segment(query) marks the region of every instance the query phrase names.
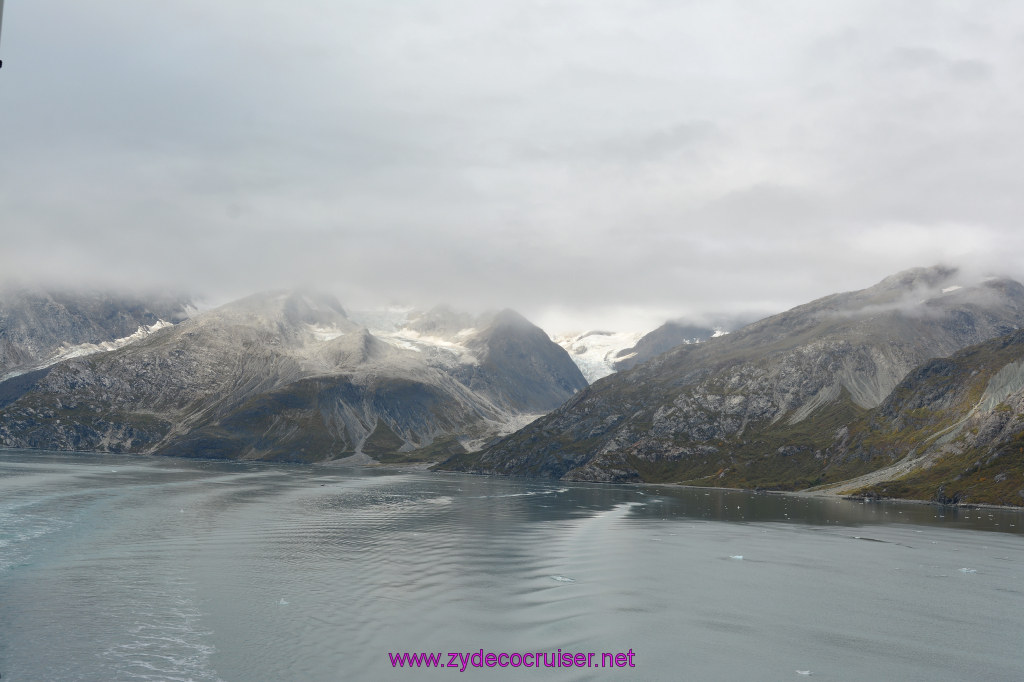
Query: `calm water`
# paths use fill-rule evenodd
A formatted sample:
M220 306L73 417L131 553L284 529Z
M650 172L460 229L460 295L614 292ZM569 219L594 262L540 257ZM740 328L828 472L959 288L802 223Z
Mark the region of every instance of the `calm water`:
M901 680L1024 680L1024 514L983 510L942 511L926 506L877 504L716 491L543 483L393 470L265 466L157 459L0 451L0 673L4 682L24 680L402 680L424 679L565 680L802 680ZM428 670L392 669L387 652L557 652L634 652L635 669L483 668Z

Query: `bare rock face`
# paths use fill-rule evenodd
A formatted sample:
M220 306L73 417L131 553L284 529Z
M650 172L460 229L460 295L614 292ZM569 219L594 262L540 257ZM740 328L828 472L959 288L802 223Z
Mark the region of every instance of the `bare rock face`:
M980 502L1019 506L1024 503L1017 494L1024 486L1024 329L958 351L950 357L927 361L907 375L879 407L854 424L845 439L834 448L833 458L856 458L890 465L853 481L843 487L873 497L912 497L946 504Z
M933 267L901 272L867 289L825 297L703 343L680 346L641 365L598 382L555 411L479 453L454 457L442 466L459 470L545 476L575 480L629 481L676 481L713 485L805 487L828 477L859 471L862 462L847 449L840 453L829 449L838 430L879 406L911 371L931 358L946 357L965 347L1011 332L1024 324L1024 287L1009 279L970 282L953 268Z
M454 330L419 318L420 328L406 330L409 340L377 336L355 322L333 297L303 292L276 292L251 296L155 332L121 349L66 360L35 374L0 383L0 445L67 450L158 453L185 456L313 461L364 453L382 457L411 456L435 457L466 450L461 444L495 435L505 424L552 409L587 384L566 353L529 322L510 311L469 321L473 326ZM450 317L447 326L460 327L468 321Z
M492 316L486 316L482 330L466 339L466 345L479 361L466 367L459 377L471 388L484 391L492 400L509 405L519 411L533 413L546 413L564 403L567 398L587 386L586 381L580 382L582 375L575 363L570 366L564 362L569 355L540 329L514 311L504 310Z

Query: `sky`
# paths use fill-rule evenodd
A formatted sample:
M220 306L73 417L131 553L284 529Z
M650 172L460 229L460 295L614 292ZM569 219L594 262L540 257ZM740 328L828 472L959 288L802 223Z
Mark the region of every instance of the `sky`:
M45 283L185 291L214 302L266 289L305 287L334 292L347 307L448 304L468 311L513 307L552 332L592 328L645 331L672 317L701 321L775 312L836 291L864 288L901 269L947 262L1024 279L1024 3L913 1L461 0L10 0L4 5L0 55L0 279Z

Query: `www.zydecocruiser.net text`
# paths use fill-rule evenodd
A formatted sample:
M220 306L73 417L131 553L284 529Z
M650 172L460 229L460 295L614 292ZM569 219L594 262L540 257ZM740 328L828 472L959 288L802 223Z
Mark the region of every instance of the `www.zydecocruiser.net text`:
M579 652L575 653L564 652L560 649L555 652L485 652L481 649L474 652L449 652L423 653L389 652L388 657L393 668L449 668L464 672L469 668L495 667L530 668L613 668L636 667L634 661L635 653L631 648L626 652Z

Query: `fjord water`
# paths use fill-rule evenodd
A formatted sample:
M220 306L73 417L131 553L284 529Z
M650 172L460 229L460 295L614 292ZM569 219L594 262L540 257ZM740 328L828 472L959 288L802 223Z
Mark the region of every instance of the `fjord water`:
M1024 515L1014 511L954 509L695 489L565 484L438 474L412 470L274 466L131 457L0 451L0 673L4 680L409 680L417 679L705 680L867 679L936 680L1024 680ZM634 652L635 669L541 668L393 669L387 653L393 652L449 652L490 652Z

